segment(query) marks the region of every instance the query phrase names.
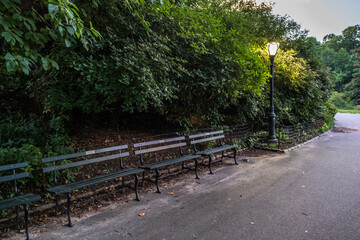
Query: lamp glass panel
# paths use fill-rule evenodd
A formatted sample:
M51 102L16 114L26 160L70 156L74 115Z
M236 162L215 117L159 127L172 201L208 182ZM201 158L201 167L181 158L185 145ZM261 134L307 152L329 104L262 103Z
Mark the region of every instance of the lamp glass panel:
M277 52L279 45L279 43L275 42L271 42L273 43L268 43L268 49L267 47L268 51L268 54L271 56L275 56Z

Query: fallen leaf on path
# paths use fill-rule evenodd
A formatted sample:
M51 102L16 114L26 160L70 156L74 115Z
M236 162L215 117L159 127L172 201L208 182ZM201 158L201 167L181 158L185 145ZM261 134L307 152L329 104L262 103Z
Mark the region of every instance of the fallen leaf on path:
M249 222L253 225L256 223L253 222Z
M173 192L167 192L171 195L173 195L175 193Z
M305 185L302 185L301 188L305 188Z
M141 210L146 210L146 208L142 208Z
M244 195L240 195L240 198L244 197L242 196Z
M140 213L139 216L144 216L146 214L144 213Z

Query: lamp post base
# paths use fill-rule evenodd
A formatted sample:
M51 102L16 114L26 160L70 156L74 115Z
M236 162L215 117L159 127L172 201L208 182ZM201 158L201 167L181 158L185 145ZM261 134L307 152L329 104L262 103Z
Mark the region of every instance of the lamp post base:
M267 138L267 142L270 143L277 143L278 141L275 134L275 120L276 116L274 112L274 108L272 103L271 110L269 116L269 134Z
M278 143L278 138L277 140L276 136L268 136L266 140L268 143Z

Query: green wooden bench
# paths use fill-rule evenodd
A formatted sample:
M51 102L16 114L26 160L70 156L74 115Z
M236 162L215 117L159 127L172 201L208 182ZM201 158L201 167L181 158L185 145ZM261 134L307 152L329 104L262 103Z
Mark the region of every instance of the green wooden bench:
M16 170L22 168L28 167L28 162L22 162L24 163L19 163L7 165L0 166L0 173L1 171L3 176L0 177L0 183L12 181L13 183L13 188L15 196L11 198L0 200L0 211L3 210L14 207L18 207L16 212L17 216L17 222L19 222L19 206L23 205L24 209L24 213L26 234L27 239L31 239L30 238L28 227L28 215L29 211L28 208L28 204L41 199L40 196L31 193L25 194L19 194L17 186L17 180L20 179L29 177L29 173L25 172L17 173ZM11 175L6 173L11 171Z
M191 146L192 145L196 155L207 156L208 158L208 164L204 164L209 168L210 173L213 174L211 167L211 164L215 162L222 161L226 157L230 158L234 158L235 164L238 165L237 158L236 160L237 149L238 145L232 145L224 144L222 140L225 138L224 133L221 129L220 131L216 131L196 134L188 136L190 141ZM215 147L208 149L200 151L198 149L198 145L207 143L211 142L212 141L218 142ZM213 157L215 153L220 153L221 151L222 155L222 156L220 160L215 161L214 162ZM233 156L229 155L224 155L224 153L229 150L233 150Z
M184 155L182 147L187 145L185 136L176 137L165 139L146 142L137 143L133 145L135 149L135 155L140 155L140 168L151 171L151 170L155 170L155 180L150 179L145 177L145 171L143 174L143 183L145 180L156 184L157 189L157 193L161 193L159 185L159 181L160 177L159 168L167 167L167 166L179 163L182 163L182 168L181 173L185 169L184 164L187 161L193 160L195 163L195 168L193 169L188 168L186 169L194 170L196 175L196 179L199 179L197 170L198 168L198 158L202 156L194 155ZM164 159L156 159L157 161L153 161L145 164L144 161L145 155L148 154L171 149L176 149L174 148L179 148L179 156L174 158Z
M138 174L144 171L143 169L133 168L124 168L122 158L129 156L129 151L123 152L128 149L127 145L118 146L94 150L52 157L42 159L43 164L51 163L52 166L44 167L42 172L46 173L53 172L53 187L48 188L47 191L56 195L56 206L55 215L58 211L58 196L62 194L67 194L67 204L68 226L72 228L71 213L70 209L71 201L71 193L72 191L113 180L122 177L122 186L121 191L125 186L135 191L136 200L139 200L137 189L138 183ZM102 174L65 184L58 184L57 177L57 172L62 170L91 164L100 163L111 160L115 160L119 159L120 168L118 171L114 171L106 174ZM128 176L134 176L135 180L134 186L126 185L124 178ZM58 165L55 164L65 160L65 163ZM103 154L108 154L104 156L99 156L99 154Z

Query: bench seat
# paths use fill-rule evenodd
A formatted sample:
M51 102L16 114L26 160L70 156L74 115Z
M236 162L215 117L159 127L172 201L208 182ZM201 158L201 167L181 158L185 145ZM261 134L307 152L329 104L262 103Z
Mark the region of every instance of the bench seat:
M35 201L37 201L41 199L41 197L37 195L30 193L28 194L18 195L18 196L7 199L4 199L0 201L0 210L8 209L9 208L18 206L31 203Z
M238 147L238 145L225 145L218 147L202 151L198 152L196 152L197 155L201 155L205 156L220 152L224 151Z
M144 171L143 169L127 168L119 171L93 177L88 179L84 179L79 181L73 182L66 184L62 185L58 185L47 189L47 191L54 193L56 195L58 195L74 191L83 188L101 183L112 180L116 179L116 178L128 176L140 173Z
M183 162L186 161L195 159L199 157L200 156L192 155L185 155L179 157L165 160L158 162L156 162L148 164L141 165L140 168L145 169L153 170L158 168L163 167L177 163Z

